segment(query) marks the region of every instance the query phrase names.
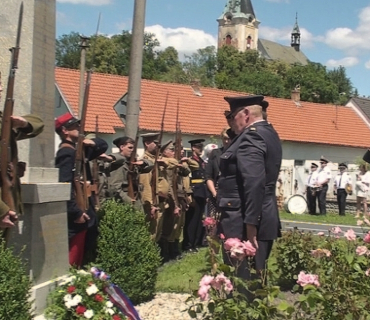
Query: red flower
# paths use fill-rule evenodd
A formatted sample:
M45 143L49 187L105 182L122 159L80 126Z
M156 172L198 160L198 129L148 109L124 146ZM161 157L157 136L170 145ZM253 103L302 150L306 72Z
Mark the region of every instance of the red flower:
M87 310L86 307L82 306L78 306L76 309L76 313L79 314L85 314L83 313Z
M72 294L76 289L76 287L74 286L70 286L67 288L67 292L70 294Z
M95 301L99 302L103 302L104 300L104 299L101 295L97 294L96 294L94 298Z
M118 315L113 315L113 318L111 319L116 320L121 320L121 317Z

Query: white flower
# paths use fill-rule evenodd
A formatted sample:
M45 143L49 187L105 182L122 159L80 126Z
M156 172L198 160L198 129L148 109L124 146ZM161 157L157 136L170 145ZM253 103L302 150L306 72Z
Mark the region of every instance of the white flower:
M113 309L109 308L104 308L104 312L107 313L111 314L109 315L114 315L115 313L115 311Z
M63 299L65 302L71 301L72 300L72 296L70 294L66 294Z
M70 301L66 301L65 304L66 308L69 309L73 306L72 305L73 300L68 300Z
M80 295L76 295L73 297L73 301L76 302L76 305L82 302L82 297Z
M89 286L86 290L86 292L89 296L98 292L98 289L94 283L93 285Z
M76 276L72 276L67 278L65 278L61 283L60 281L59 286L62 286L73 282L76 278Z
M93 310L89 309L90 310L86 310L84 313L85 318L89 319L93 317L94 315L94 314Z
M113 307L113 303L111 301L107 301L105 305L106 305L107 308L112 308Z
M81 275L90 275L90 273L85 271L86 270L78 270L77 273Z
M78 304L79 303L75 300L73 299L65 303L67 304L68 302L69 306L74 307L76 307Z

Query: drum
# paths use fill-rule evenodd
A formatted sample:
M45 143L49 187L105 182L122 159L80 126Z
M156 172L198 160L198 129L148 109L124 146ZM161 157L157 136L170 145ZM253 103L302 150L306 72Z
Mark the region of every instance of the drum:
M307 210L307 203L305 197L301 195L295 194L297 195L293 195L286 200L284 204L284 208L286 212L294 214L302 214L306 212Z

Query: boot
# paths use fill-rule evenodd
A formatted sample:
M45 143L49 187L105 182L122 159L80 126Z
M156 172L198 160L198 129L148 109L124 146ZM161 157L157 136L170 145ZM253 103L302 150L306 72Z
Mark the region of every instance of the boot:
M162 263L165 263L169 261L170 260L169 253L169 243L168 241L164 239L160 239L158 243L158 244L160 248L160 254L162 258Z
M175 239L174 246L174 253L176 260L179 260L183 258L182 253L181 255L180 248L179 239L177 239L176 241Z
M172 260L176 259L175 248L175 242L168 242L169 254L169 259Z

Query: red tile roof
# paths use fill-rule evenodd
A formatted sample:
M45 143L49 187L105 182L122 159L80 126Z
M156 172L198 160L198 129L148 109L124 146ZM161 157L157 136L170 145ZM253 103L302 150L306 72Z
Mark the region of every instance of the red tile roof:
M161 119L167 92L169 96L164 128L165 132L174 132L178 98L180 103L179 117L183 133L207 135L218 135L226 124L223 114L224 110L228 109L228 104L224 101L223 96L243 95L243 93L212 88L200 87L201 96L195 95L191 86L147 80L142 80L141 95L141 111L139 124L140 130L156 131L160 130ZM353 147L370 147L370 130L353 109L349 107L303 102L298 106L290 99L266 97L269 102L268 119L279 133L281 139L286 141L338 145ZM128 82L128 77L105 74L93 73L92 78L86 124L86 131L95 131L95 117L99 114L99 132L104 133L115 133L115 128L124 127L113 108L114 104L127 92ZM77 115L79 88L79 71L62 68L56 68L55 77L58 85L71 108Z

